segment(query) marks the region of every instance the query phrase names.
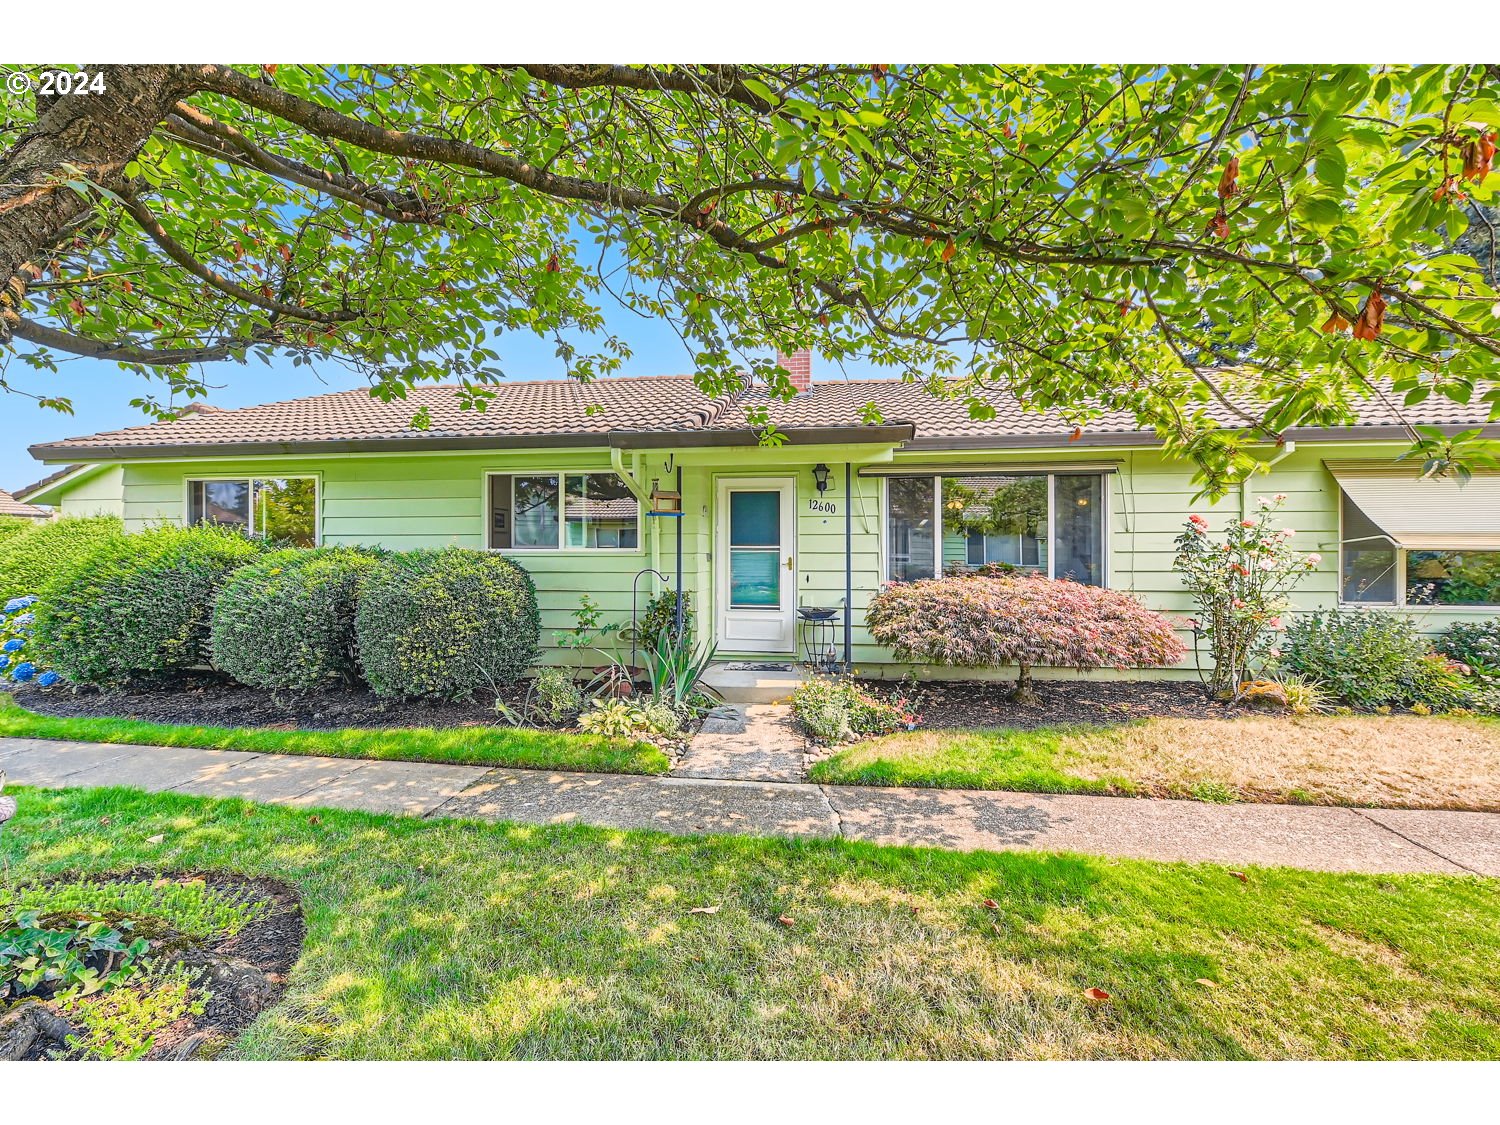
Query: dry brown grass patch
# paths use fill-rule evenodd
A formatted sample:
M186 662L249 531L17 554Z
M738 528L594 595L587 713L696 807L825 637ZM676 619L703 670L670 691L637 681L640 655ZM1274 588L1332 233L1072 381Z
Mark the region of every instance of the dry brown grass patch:
M1070 734L1062 740L1057 767L1086 778L1124 777L1149 794L1192 797L1208 787L1222 787L1244 800L1500 811L1500 724L1470 719L1405 716L1246 717L1228 722L1162 718L1131 726Z

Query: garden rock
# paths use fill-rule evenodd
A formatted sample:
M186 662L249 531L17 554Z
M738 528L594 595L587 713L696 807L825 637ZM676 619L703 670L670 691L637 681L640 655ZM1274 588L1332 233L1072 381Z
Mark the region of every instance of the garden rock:
M1239 684L1240 701L1251 709L1265 711L1282 711L1288 708L1289 700L1285 690L1281 684L1271 681L1250 681Z

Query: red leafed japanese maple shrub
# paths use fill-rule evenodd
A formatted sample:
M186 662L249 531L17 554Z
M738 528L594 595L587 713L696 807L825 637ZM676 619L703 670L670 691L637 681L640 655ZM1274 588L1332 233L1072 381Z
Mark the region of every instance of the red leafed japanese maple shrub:
M1013 698L1022 703L1038 702L1031 681L1031 669L1038 665L1078 668L1167 666L1181 659L1186 649L1165 617L1144 607L1132 595L1073 582L1033 576L972 576L929 579L889 585L870 602L866 622L875 641L892 649L900 661L977 668L1017 665L1019 672Z

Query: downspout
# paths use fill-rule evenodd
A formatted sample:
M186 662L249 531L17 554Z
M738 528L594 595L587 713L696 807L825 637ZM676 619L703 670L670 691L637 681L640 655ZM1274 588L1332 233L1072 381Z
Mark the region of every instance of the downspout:
M676 525L676 566L674 580L676 588L674 622L674 636L681 640L683 631L684 613L683 539L683 522L686 518L684 501L682 514L673 521ZM682 495L682 469L680 465L675 470L676 489L680 498Z
M641 504L649 503L650 491L641 484L636 475L640 465L640 453L632 454L632 465L630 469L625 467L622 448L613 445L609 448L611 469L626 483L627 487ZM651 568L658 576L661 571L659 521L648 519L642 522L650 540L650 549ZM653 578L653 585L658 587L655 592L659 592L659 579Z
M1296 451L1296 441L1287 441L1275 456L1263 462L1258 463L1258 469L1263 470L1268 474L1274 466ZM1254 474L1248 476L1242 481L1240 499L1240 516L1241 520L1250 518L1250 485Z
M852 569L852 535L853 523L852 464L846 461L845 487L845 510L846 562L843 634L844 668L846 674L852 672L852 615L853 611L852 598L853 584Z

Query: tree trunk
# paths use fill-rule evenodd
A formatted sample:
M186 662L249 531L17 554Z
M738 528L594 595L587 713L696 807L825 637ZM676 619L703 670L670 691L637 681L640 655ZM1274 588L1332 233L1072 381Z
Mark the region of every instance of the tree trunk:
M67 184L81 179L117 192L125 183L125 168L173 106L192 89L187 68L172 66L85 66L87 73L103 73L104 91L38 100L38 121L0 156L0 309L5 298L16 299L12 283L25 263L43 264L93 208L95 193L81 195ZM10 334L0 317L0 342ZM34 277L21 276L22 290Z
M1020 663L1018 667L1018 678L1011 696L1011 701L1025 705L1034 705L1039 703L1040 699L1032 688L1031 669L1029 664Z

